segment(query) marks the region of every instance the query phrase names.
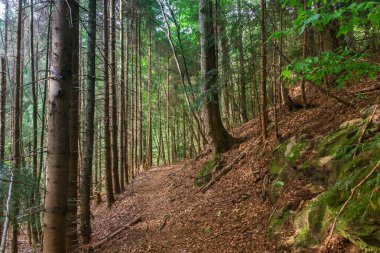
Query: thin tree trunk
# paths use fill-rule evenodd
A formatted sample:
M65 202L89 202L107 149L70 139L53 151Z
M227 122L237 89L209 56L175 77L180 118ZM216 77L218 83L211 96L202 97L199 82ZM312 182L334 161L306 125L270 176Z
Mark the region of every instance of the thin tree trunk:
M239 53L239 65L240 71L239 69L240 79L240 100L241 116L243 123L248 122L247 106L246 85L244 59L243 37L243 18L241 12L241 1L237 0L237 4L239 21L239 30L238 34L237 45Z
M266 67L267 67L266 44L266 9L266 0L261 0L261 17L260 21L261 31L261 119L262 137L264 142L266 141L268 136L267 131L268 118L267 109L267 96L266 92L267 80L267 72Z
M9 224L10 220L11 204L12 195L13 191L12 192L13 184L13 170L11 170L10 185L9 185L7 198L6 205L6 213L3 227L1 240L0 247L0 253L5 253L7 239Z
M111 17L111 80L110 89L111 111L110 110L111 118L110 127L111 135L111 139L112 161L112 170L114 191L117 195L121 192L120 185L118 153L118 142L117 111L117 100L116 87L117 83L116 68L116 0L111 0L110 19Z
M147 64L149 65L148 70L148 146L147 154L148 158L148 166L152 166L153 161L152 144L152 90L152 40L152 31L150 27L149 34L149 42L148 59L149 63Z
M120 109L119 134L120 156L120 185L121 191L125 191L125 186L127 183L125 175L127 166L126 165L126 151L125 134L126 136L125 123L126 114L125 105L125 95L126 91L125 78L125 44L124 17L125 8L123 0L120 0L119 4L120 6L119 16L120 28L120 92L121 96L120 101Z
M78 246L77 216L78 210L78 206L77 202L78 198L78 169L79 161L78 163L79 147L79 124L80 91L79 93L80 85L80 69L79 71L80 65L79 63L80 59L79 52L80 48L79 42L80 38L79 29L79 5L75 3L71 8L71 14L72 30L71 35L74 39L73 40L71 55L72 53L72 82L70 102L70 166L69 173L68 196L67 236L66 241L66 252L69 253L75 251Z
M82 165L82 169L80 186L80 242L85 245L91 243L91 217L90 208L92 167L94 148L94 128L95 96L96 74L96 57L95 53L96 33L96 0L89 0L88 3L88 22L87 53L87 81L84 86L84 100L85 104L84 111L85 114L83 123L84 127L84 149ZM96 146L100 147L100 140L97 140L98 145ZM94 176L97 176L96 171Z
M17 179L17 174L21 168L22 159L21 156L21 148L22 118L22 97L21 93L22 85L22 63L21 58L22 26L22 0L18 0L18 12L17 31L16 66L16 81L14 89L14 93L13 118L14 120L12 134L12 146L13 166ZM18 224L15 219L13 223L12 238L12 253L18 253L18 241L17 241L19 230ZM18 216L19 209L18 205L19 205L18 201L14 201L14 217ZM14 187L16 190L19 186L15 183Z
M107 201L108 207L111 207L115 200L113 192L112 173L111 143L110 118L110 110L109 106L110 102L110 97L109 90L110 92L109 75L109 68L108 64L109 52L109 37L108 28L109 24L108 19L108 0L104 0L104 61L104 97L105 95L104 102L104 134L105 148L104 146L105 152L105 176L107 197Z

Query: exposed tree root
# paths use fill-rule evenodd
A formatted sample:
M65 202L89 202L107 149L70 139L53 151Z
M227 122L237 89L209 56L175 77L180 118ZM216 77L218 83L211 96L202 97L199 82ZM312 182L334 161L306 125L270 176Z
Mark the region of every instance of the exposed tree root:
M374 167L367 175L367 176L360 181L355 187L351 189L351 193L349 197L342 206L336 216L330 230L328 235L324 242L319 251L322 252L327 248L330 241L333 235L337 222L339 217L350 201L353 197L354 194L357 190L361 186L367 181L369 177L371 177L374 172L380 167L380 160Z
M226 174L232 169L234 165L246 155L246 151L244 151L232 162L227 166L222 169L212 180L202 187L198 190L204 193L209 189L217 182Z
M377 107L378 106L376 106L372 114L364 128L362 133L361 136L360 136L357 144L354 151L353 157L354 159L357 155L359 146L361 143L368 128L368 127L372 121L376 113Z

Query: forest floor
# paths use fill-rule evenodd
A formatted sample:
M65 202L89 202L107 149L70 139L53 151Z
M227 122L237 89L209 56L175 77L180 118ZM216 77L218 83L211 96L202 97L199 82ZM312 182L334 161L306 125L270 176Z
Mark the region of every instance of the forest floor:
M286 234L281 234L275 238L269 238L267 234L269 218L275 209L290 203L297 210L304 202L319 194L308 189L308 179L294 180L275 205L267 198L267 187L269 182L268 169L272 152L278 143L271 127L271 137L265 145L261 142L259 119L256 118L233 130L233 135L245 140L221 157L223 167L231 165L232 169L204 194L193 184L196 173L212 156L210 149L206 148L204 152L196 158L172 165L152 168L136 177L124 193L119 195L115 204L109 209L104 202L93 210L93 242L95 243L138 217L143 218L140 222L126 229L95 252L109 253L122 252L168 252L283 252L278 243L293 232L292 221L287 222ZM367 94L365 99L357 99L354 92L372 86L375 82L367 80L359 84L351 84L348 90L340 90L334 94L350 101L355 101L356 106L352 108L345 106L322 94L313 87L308 87L307 94L312 107L291 112L280 111L279 130L281 139L286 139L292 136L306 135L310 138L319 138L334 130L344 121L359 117L361 109L377 102L378 92ZM357 252L348 241L338 237L333 252ZM297 97L299 92L296 88L292 97ZM273 110L269 112L273 119Z

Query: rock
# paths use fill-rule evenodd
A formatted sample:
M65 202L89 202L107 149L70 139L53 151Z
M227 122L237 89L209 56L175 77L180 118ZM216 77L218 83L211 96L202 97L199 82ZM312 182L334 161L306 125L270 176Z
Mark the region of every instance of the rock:
M319 158L319 163L317 164L321 167L328 165L333 159L335 157L331 156L326 156L324 157L320 159Z

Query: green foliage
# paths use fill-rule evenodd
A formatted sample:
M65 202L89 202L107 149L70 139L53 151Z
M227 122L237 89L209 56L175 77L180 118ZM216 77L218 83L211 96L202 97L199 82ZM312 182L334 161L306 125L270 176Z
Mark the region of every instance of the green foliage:
M348 50L342 50L336 53L332 52L325 52L319 57L309 57L303 60L297 61L287 66L287 67L282 73L282 78L295 82L303 78L308 81L316 85L321 85L326 78L333 78L335 81L335 85L339 87L344 87L347 81L351 80L358 81L361 77L368 76L372 79L375 79L376 75L380 72L380 67L376 64L370 63L364 60L365 54L353 54Z

